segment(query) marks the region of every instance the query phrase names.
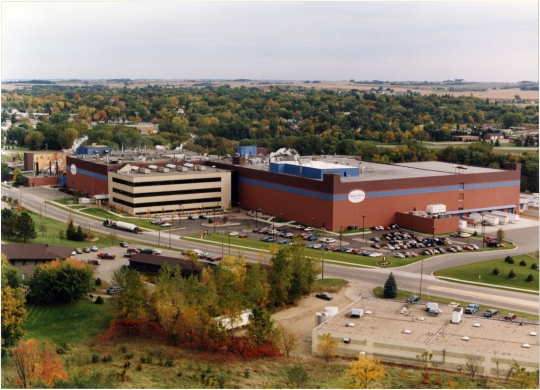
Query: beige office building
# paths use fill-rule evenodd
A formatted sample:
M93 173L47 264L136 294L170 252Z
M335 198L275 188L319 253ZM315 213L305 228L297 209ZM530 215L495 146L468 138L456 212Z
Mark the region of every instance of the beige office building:
M158 166L150 165L140 168L134 165L127 164L108 174L108 188L110 204L131 215L143 215L149 213L174 212L180 212L184 214L208 213L216 209L228 209L231 205L231 171L198 165L186 164L182 165L168 164L164 166Z

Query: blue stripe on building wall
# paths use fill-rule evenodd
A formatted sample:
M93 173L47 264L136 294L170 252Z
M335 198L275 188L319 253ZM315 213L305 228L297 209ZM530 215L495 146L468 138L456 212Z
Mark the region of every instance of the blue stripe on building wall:
M81 174L95 178L103 180L108 181L108 177L106 175L102 175L78 168L77 169L77 174Z
M239 182L277 190L287 192L313 197L326 200L338 201L341 200L347 200L347 195L329 195L313 191L298 189L291 187L269 183L243 178L239 178ZM373 198L393 196L412 195L418 194L433 193L452 191L460 191L460 185L455 185L453 186L448 186L429 188L422 188L390 191L366 192L366 198ZM519 181L511 181L507 182L484 183L465 185L465 190L475 189L509 187L521 185Z
M239 178L239 182L266 188L287 192L308 196L326 200L336 201L337 200L346 200L348 196L344 195L334 195L336 196L321 193L313 191L299 189L291 187L258 181L250 179L243 178Z

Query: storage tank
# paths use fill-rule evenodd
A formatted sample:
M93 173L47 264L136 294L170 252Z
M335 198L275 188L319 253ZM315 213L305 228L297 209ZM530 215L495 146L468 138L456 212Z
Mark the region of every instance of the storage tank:
M316 326L320 325L321 324L329 318L325 312L317 312L316 315Z

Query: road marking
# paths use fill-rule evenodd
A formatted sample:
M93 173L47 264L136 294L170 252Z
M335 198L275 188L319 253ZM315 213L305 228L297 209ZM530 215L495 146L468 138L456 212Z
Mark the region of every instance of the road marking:
M504 302L510 304L521 306L529 308L539 308L539 303L525 300L521 299L516 299L504 297L499 295L497 298L499 301ZM462 290L447 288L434 285L427 288L430 292L434 290L464 295ZM486 294L477 292L471 293L469 292L465 294L470 297L473 297L487 299L492 299L495 297L491 294Z

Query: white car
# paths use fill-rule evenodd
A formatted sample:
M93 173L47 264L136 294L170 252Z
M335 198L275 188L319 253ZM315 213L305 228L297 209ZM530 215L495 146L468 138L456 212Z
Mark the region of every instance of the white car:
M304 231L309 232L309 231L313 231L315 229L312 227L308 227L304 228Z
M370 254L369 257L381 257L382 255L383 254L376 252L374 252Z
M334 243L337 241L333 238L321 238L320 241L324 243Z
M472 237L471 236L471 234L469 233L462 232L464 233L460 233L459 237L464 238Z
M171 227L172 225L173 224L167 222L160 225L162 227Z
M92 246L91 245L90 250L96 252L98 251L98 247L96 246Z
M286 238L293 238L294 236L294 234L292 233L284 233L282 236Z
M153 253L157 255L162 254L162 251L158 249L154 249L153 252Z
M229 233L229 236L237 236L240 234L236 231L233 231Z

